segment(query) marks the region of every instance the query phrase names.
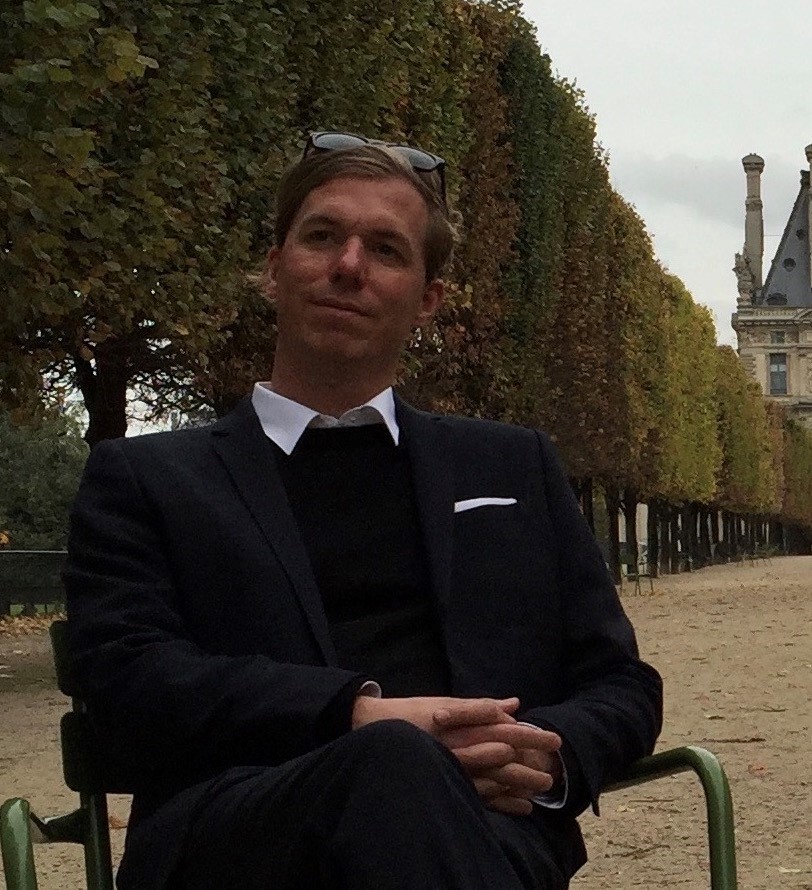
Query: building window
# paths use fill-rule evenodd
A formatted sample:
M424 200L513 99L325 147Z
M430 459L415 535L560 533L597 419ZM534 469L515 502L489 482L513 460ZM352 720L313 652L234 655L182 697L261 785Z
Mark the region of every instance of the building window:
M783 344L786 342L785 337L785 331L771 331L770 334L770 344Z
M769 356L769 395L787 395L787 357L785 353L771 353Z

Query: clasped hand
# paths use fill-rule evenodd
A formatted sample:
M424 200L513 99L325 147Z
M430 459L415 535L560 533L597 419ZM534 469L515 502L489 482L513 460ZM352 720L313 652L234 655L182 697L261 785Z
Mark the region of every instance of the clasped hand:
M454 754L473 782L477 791L490 809L511 815L528 815L532 810L532 798L550 790L562 774L558 752L562 739L555 733L519 724L514 716L519 707L519 699L464 699L448 697L424 697L381 699L361 696L356 701L353 713L353 729L381 719L404 719L431 734Z

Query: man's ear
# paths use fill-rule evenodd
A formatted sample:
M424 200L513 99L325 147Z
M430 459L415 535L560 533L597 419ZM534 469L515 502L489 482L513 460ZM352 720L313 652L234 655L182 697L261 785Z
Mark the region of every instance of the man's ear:
M272 246L267 253L261 277L261 291L272 301L276 298L277 288L277 273L280 250L279 246Z
M430 322L442 303L444 292L444 284L442 280L438 278L430 282L424 290L421 307L415 322L415 327L421 327L425 326Z

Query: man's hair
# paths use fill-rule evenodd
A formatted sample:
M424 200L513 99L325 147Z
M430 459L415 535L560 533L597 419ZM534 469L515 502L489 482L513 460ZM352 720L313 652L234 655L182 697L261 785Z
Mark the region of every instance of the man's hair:
M296 214L311 191L336 178L345 177L379 180L396 177L408 182L421 194L428 208L428 220L424 250L427 282L439 278L450 261L457 236L451 213L440 193L440 180L437 172L417 173L405 157L389 148L373 145L314 152L289 168L283 175L276 195L275 238L276 245L282 247Z

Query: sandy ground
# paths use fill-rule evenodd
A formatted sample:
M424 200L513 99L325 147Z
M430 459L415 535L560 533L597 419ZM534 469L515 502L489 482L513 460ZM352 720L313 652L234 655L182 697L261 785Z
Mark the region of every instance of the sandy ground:
M749 890L812 889L812 555L717 567L656 581L654 595L623 590L624 603L636 626L643 655L660 669L666 684L666 720L658 750L689 742L706 746L721 756L730 779L736 812L740 886ZM696 781L688 773L603 797L601 819L587 813L582 819L592 859L572 884L574 890L677 887L692 890L709 887L703 801ZM62 787L56 727L65 702L54 687L46 638L40 632L14 636L0 630L0 800L15 793L29 797L40 815L71 809L74 797ZM67 847L37 848L42 890L73 890L82 886L81 852ZM114 844L120 852L127 799L115 798L111 805Z

